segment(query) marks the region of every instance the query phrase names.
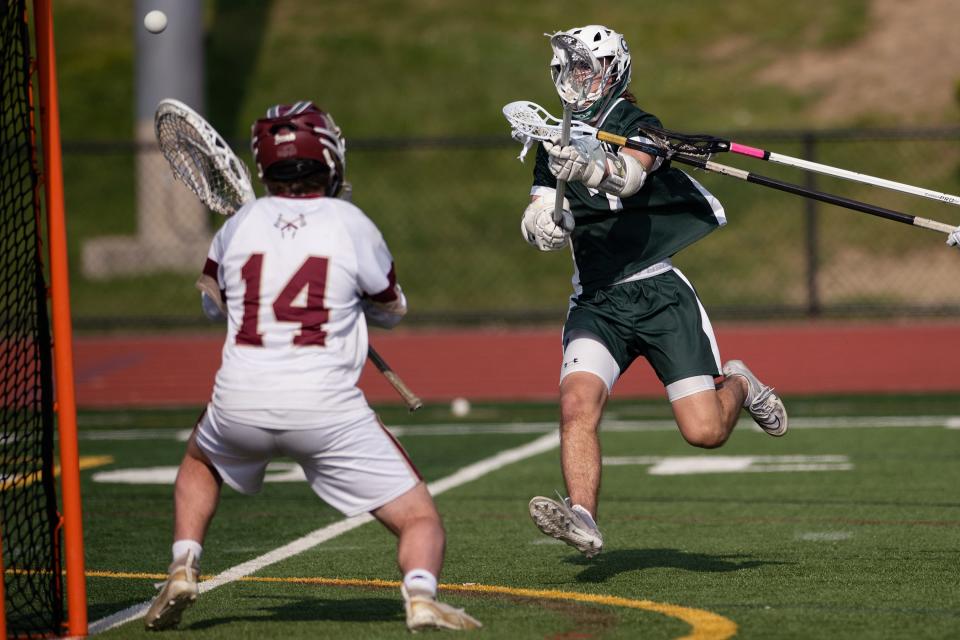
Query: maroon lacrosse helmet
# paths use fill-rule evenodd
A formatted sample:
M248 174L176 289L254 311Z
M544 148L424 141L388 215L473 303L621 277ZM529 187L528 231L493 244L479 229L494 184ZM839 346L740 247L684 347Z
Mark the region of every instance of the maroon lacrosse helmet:
M343 185L345 166L345 143L340 129L329 114L319 109L311 101L299 101L292 105L280 104L269 107L265 117L257 120L252 126L251 147L260 177L278 181L291 181L300 179L322 172L329 173L327 195L336 196Z

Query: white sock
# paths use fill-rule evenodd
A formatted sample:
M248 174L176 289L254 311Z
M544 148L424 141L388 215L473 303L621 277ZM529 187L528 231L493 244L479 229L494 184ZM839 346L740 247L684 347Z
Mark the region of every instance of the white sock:
M580 505L576 504L571 506L571 510L576 511L586 522L589 525L596 529L597 525L595 521L590 512Z
M202 546L198 541L187 539L183 539L181 540L177 540L173 543L172 552L173 560L175 561L185 556L189 551L193 552L195 561L198 565L202 554Z
M426 596L432 598L436 598L438 579L429 571L422 569L414 569L406 573L404 577L403 582L408 594L413 594Z

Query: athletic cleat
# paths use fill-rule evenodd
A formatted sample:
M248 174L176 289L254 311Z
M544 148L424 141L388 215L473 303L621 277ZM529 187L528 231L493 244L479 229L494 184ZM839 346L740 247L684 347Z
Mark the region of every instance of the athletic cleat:
M409 630L415 632L426 629L439 629L468 630L482 628L482 624L463 610L455 608L426 595L409 594L404 585L401 589L404 598L406 615L406 623Z
M592 558L601 552L603 547L603 536L595 524L586 520L583 516L572 509L569 498L562 498L559 502L550 498L536 496L529 503L529 513L535 524L543 533L562 541L575 548L588 558Z
M762 384L744 363L739 360L730 360L723 366L723 374L728 377L736 375L743 377L747 383L748 391L744 406L763 431L773 436L781 436L785 434L788 428L788 418L786 410L782 401L774 392L773 388Z
M152 604L145 617L145 629L158 631L177 627L180 622L183 611L194 603L199 593L197 581L200 569L194 559L193 552L189 551L182 559L176 561L170 566L168 578L163 584L159 593Z

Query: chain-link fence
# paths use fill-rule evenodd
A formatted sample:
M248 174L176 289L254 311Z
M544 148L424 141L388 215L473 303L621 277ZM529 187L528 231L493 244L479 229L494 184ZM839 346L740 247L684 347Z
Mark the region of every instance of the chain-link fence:
M381 228L395 256L399 278L411 302L410 324L558 320L564 315L573 270L569 252L541 253L526 246L519 234L519 217L528 200L533 158L523 165L515 160L520 147L505 137L492 138L348 140L348 177L354 186L354 200ZM888 316L944 315L960 312L960 253L944 245L946 236L709 173L685 169L722 201L730 224L675 257L715 318L765 318L773 316ZM203 324L193 283L204 261L206 243L222 219L200 209L176 186L157 150L126 143L64 143L75 321L79 329ZM960 193L960 129L738 132L731 138L788 155L948 193ZM960 225L960 211L952 205L727 154L713 159L770 177L906 213Z

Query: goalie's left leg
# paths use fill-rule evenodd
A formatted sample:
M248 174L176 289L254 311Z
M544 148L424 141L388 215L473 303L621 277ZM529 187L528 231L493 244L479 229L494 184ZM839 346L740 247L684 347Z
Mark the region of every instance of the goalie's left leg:
M189 551L184 557L174 561L170 567L168 577L144 618L146 629L156 631L174 628L180 623L183 611L194 603L199 593L198 585L199 567L195 560L193 552Z
M406 617L406 623L409 630L415 632L426 629L437 629L468 630L482 628L482 624L463 610L441 602L426 594L411 594L404 585L401 590L404 598Z

